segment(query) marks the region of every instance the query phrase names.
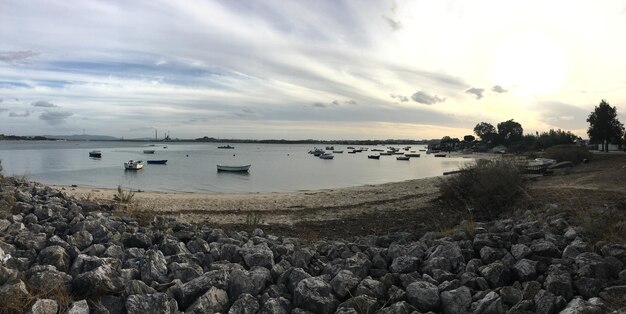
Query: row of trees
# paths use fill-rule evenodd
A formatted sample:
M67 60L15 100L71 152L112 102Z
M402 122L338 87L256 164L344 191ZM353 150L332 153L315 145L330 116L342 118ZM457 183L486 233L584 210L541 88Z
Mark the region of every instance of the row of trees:
M512 119L498 123L496 127L488 122L481 122L476 125L473 130L476 135L482 141L481 146L487 148L503 145L507 147L508 151L517 152L533 150L543 150L555 145L572 144L582 141L580 137L568 131L550 129L546 132L531 134L524 134L522 125ZM626 141L623 124L618 120L616 107L612 107L603 99L600 104L590 114L587 120L590 124L588 132L591 144L602 144L603 150L608 151L608 144L622 144L622 141ZM440 146L451 149L475 146L476 138L472 135L465 135L462 141L457 138L446 136L441 139Z

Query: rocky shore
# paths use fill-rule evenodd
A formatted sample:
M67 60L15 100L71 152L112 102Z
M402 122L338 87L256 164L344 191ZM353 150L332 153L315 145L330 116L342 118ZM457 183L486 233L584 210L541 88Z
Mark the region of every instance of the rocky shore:
M403 233L310 243L294 238L272 236L258 229L249 232L228 232L166 217L157 217L148 225L141 225L136 221L113 212L109 207L70 197L57 190L37 184L7 180L0 190L0 238L0 312L63 313L404 313L626 313L626 246L608 243L590 243L580 228L574 225L567 215L549 206L544 211L519 213L513 218L484 223L464 223L445 234L430 232L419 236Z

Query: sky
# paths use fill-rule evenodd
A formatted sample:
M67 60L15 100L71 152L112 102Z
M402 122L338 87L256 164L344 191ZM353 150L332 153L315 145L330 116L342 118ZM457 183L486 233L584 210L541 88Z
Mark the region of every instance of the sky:
M164 1L47 1L0 0L0 133L21 135L66 134L98 134L129 138L148 137L169 131L173 138L205 137L263 139L424 139L469 135L476 124L483 121L494 124L511 119L520 122L527 134L559 127L586 138L587 116L603 98L618 109L622 122L626 121L626 1L434 1L359 1L355 0L277 1Z

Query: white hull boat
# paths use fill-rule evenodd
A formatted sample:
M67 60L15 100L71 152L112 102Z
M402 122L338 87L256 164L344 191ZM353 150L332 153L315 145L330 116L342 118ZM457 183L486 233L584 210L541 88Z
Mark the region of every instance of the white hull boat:
M248 171L251 166L252 165L224 165L218 164L217 167L217 171L239 172L248 172Z
M334 155L327 153L323 154L318 157L321 159L333 159L334 157Z
M129 160L129 161L124 163L124 165L125 169L130 170L138 170L142 169L144 165L142 161L137 161Z

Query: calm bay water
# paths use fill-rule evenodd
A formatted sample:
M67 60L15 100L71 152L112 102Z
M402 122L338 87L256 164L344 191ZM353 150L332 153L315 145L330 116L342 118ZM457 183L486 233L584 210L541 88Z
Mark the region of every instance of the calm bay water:
M473 160L461 158L436 158L421 151L422 156L405 161L397 161L395 156L381 156L379 160L368 159L367 155L374 152L349 154L345 146L335 145L335 149L344 150L344 154L335 154L334 160L322 160L307 153L315 145L275 144L231 144L236 149L218 149L216 143L153 143L155 147L147 146L152 143L120 142L48 142L0 141L0 157L5 174L21 176L26 175L29 179L47 184L72 185L113 188L119 185L128 188L152 191L221 192L274 192L337 188L370 184L376 184L437 176L447 171L456 169ZM138 160L159 159L168 159L167 165L146 164L141 171L124 171L123 163L130 159ZM215 166L219 164L253 164L248 174L221 172L217 172ZM92 150L102 150L102 159L88 158L88 152ZM145 149L156 149L155 155L143 154ZM412 150L424 149L424 146L413 146ZM364 146L371 148L386 149L382 146Z

